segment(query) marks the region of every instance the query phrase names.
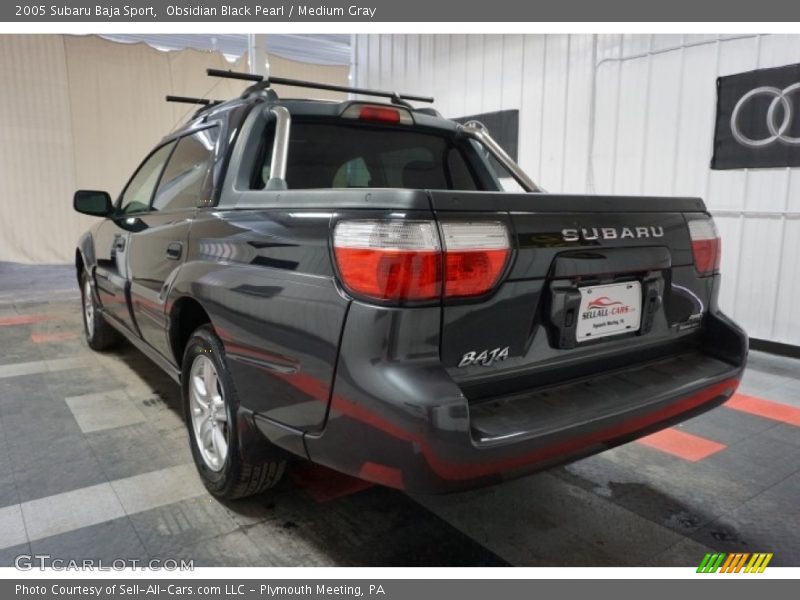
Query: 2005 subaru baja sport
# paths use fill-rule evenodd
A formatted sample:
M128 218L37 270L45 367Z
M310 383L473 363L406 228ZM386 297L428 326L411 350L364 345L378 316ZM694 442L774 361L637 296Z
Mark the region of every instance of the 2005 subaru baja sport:
M379 484L420 492L446 492L488 484L609 448L683 420L724 402L735 391L747 357L747 336L718 309L720 239L702 200L694 198L626 197L547 194L537 187L478 123L459 124L409 102L430 99L213 70L210 74L254 81L242 97L225 102L173 97L203 105L181 129L165 137L142 162L114 204L106 192L78 191L73 202L77 211L104 217L79 240L75 259L82 292L86 340L93 349L104 350L123 335L181 384L190 443L199 473L212 494L232 498L255 494L275 484L292 454ZM390 97L390 102L279 99L270 82Z

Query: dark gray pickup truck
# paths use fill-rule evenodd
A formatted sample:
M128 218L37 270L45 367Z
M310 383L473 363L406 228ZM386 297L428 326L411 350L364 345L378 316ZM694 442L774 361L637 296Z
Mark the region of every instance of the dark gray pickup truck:
M78 211L103 217L78 243L75 266L82 289L86 339L92 348L103 351L123 335L181 384L191 448L200 474L211 493L230 498L258 493L278 481L287 459L295 455L380 484L419 492L442 492L484 485L615 446L722 404L735 391L747 357L747 335L718 309L720 241L703 201L694 198L622 197L547 194L537 187L477 123L461 125L408 103L411 97L359 89L362 95L391 97L391 102L282 100L257 76L223 72L214 75L252 79L254 84L239 98L224 102L188 99L203 105L182 129L164 138L142 162L114 204L106 192L77 191L73 204Z

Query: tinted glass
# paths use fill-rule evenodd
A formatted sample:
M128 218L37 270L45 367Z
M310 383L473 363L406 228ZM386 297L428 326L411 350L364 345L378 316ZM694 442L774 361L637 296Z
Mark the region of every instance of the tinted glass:
M361 187L423 189L477 190L478 186L461 152L446 135L409 130L391 129L361 125L294 122L291 127L287 173L287 184L290 189ZM254 187L261 188L268 177L270 156L267 151L254 176Z
M218 127L212 127L181 138L164 171L153 204L153 210L171 210L198 206L209 197L211 190L211 168L218 135Z
M164 166L174 145L173 141L155 151L140 167L124 191L120 203L120 210L126 215L149 210L150 201Z

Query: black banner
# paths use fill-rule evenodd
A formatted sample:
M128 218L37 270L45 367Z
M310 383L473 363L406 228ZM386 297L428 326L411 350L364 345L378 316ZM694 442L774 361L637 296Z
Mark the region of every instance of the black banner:
M758 70L717 78L717 108L712 169L765 168L794 167L800 166L800 64Z
M147 23L166 22L246 22L252 24L283 22L518 22L716 22L722 19L727 22L800 22L800 4L795 0L704 0L671 0L667 2L632 0L561 0L557 2L546 0L491 0L437 0L330 0L311 2L288 0L237 0L232 2L213 0L64 0L44 3L37 0L15 0L11 2L0 2L0 22L49 22L53 23L102 22L128 22Z

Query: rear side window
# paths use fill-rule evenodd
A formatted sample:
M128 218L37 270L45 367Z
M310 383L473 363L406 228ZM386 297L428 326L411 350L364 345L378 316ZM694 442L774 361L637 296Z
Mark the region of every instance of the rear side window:
M163 173L153 204L153 209L161 211L195 207L200 205L211 194L211 168L218 137L218 127L213 127L193 133L180 139Z
M480 189L460 149L445 135L402 129L333 123L294 122L291 128L286 179L289 189L340 188L389 188L467 190ZM264 157L257 166L253 181L254 189L262 189L269 177L271 156L270 148L265 148Z

